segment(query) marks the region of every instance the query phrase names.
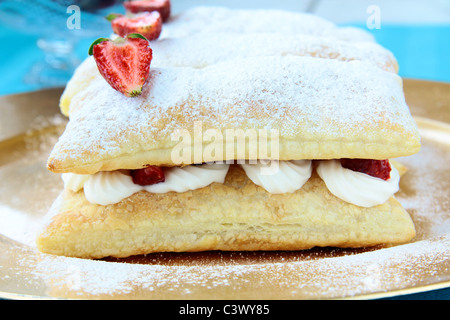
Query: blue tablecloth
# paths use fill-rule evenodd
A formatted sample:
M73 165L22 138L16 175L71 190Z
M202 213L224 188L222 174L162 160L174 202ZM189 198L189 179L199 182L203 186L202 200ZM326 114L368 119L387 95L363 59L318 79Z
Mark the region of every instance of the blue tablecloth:
M400 68L399 74L403 77L439 81L450 82L450 24L444 25L392 25L383 24L381 29L369 30L380 44L392 51L398 60ZM4 25L0 25L0 41L1 45L0 56L0 95L19 93L41 89L49 86L44 84L28 84L23 79L35 62L41 60L44 56L36 46L37 36L13 30ZM442 289L429 292L389 298L387 299L450 299L450 289ZM76 54L80 61L87 57L87 50L90 44L96 38L85 38L80 41L75 49ZM367 28L363 24L352 24L357 27Z
M393 52L397 59L400 67L399 73L402 77L437 81L450 82L450 25L389 25L383 24L381 29L368 30L373 34L379 43ZM44 84L31 84L24 81L25 76L33 65L43 58L43 54L36 45L38 39L36 35L18 32L0 24L0 41L1 45L0 56L0 95L24 92L48 87ZM96 37L84 38L79 41L75 49L76 56L81 61L87 57L87 50L90 44ZM368 29L363 24L352 24L355 26Z
M374 35L377 42L392 52L397 59L400 67L399 73L402 77L435 81L450 82L450 20L449 24L429 25L406 25L382 24L380 29L367 30ZM367 29L363 24L351 24L354 26Z

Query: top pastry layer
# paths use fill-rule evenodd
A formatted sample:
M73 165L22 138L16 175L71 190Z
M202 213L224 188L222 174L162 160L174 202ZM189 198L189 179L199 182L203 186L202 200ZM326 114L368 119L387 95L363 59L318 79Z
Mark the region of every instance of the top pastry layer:
M262 56L283 56L287 55L304 56L345 61L361 60L371 63L387 71L394 72L398 71L397 61L391 52L373 42L356 42L344 41L331 38L300 34L254 33L248 34L200 34L183 38L173 38L153 41L149 44L153 51L153 58L150 67L185 67L202 68L209 65L238 58L248 58ZM61 98L61 110L66 115L70 115L70 102L73 96L87 86L93 78L101 76L93 58L89 56L78 69L68 84Z
M269 132L267 142L278 140L276 154L272 143L266 158L276 158L280 160L308 159L357 158L383 159L409 155L417 152L421 146L417 128L404 99L401 78L394 73L384 71L370 63L359 61L344 62L336 60L289 56L279 57L274 56L232 60L199 69L176 67L153 68L141 96L130 99L112 89L102 77L96 77L72 98L70 120L49 158L47 167L54 172L92 173L99 171L140 168L146 165L180 165L178 158L174 161L174 151L183 142L192 156L188 160L184 157L181 164L232 159L252 158L251 145L264 150L263 132ZM245 154L216 152L220 149L240 149L235 140L220 140L220 133L224 138L228 129L246 133ZM199 152L190 142L202 142ZM206 137L209 128L216 134ZM189 143L182 138L188 135ZM181 132L176 138L172 135Z

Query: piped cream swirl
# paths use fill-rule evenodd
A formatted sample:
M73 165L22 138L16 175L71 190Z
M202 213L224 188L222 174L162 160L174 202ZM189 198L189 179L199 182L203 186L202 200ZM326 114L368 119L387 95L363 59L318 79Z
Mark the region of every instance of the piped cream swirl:
M241 164L248 177L257 185L261 186L267 191L272 194L291 193L301 188L311 176L312 170L312 161L308 160L296 160L294 161L272 161L267 163L259 161L257 164Z
M191 165L183 167L164 168L165 181L154 185L142 186L133 183L132 179L127 170L107 172L99 172L93 175L63 174L62 178L66 188L76 192L84 188L84 192L88 201L95 204L105 205L117 203L135 193L143 190L153 193L184 192L201 188L209 185L214 182L224 183L229 168L228 164L217 164ZM398 191L400 177L398 171L392 167L390 180L384 180L362 173L353 171L342 167L339 160L328 160L319 162L316 170L332 194L345 201L363 207L369 207L384 203L390 197ZM241 164L246 174L256 185L260 186L270 193L274 194L291 193L300 189L310 178L313 170L312 161L308 160L298 160L296 161L274 161L270 162L260 161L255 164Z
M103 205L114 204L140 191L144 190L153 193L184 192L201 188L209 185L214 182L223 183L229 168L229 164L206 164L198 166L194 165L183 167L164 168L165 181L157 184L145 186L141 186L134 183L131 176L124 171L99 172L95 174L86 176L73 174L64 174L63 180L66 188L76 192L84 188L84 192L87 200L92 203Z
M107 205L116 203L143 189L142 186L133 183L131 176L119 171L114 171L108 172L99 172L91 176L85 184L84 187L84 192L87 200L93 204Z
M191 165L183 167L173 167L165 170L165 182L147 186L145 188L146 191L154 193L164 193L172 191L180 193L201 188L209 185L214 182L223 183L229 168L229 164L204 164L202 165Z
M61 176L61 177L64 183L64 187L73 191L76 192L83 188L85 183L88 182L86 181L92 176L87 174L86 175L82 174L64 173Z
M386 180L374 177L342 167L339 160L320 161L317 168L317 172L324 182L330 192L339 198L347 202L363 207L370 207L384 203L399 190L399 183L400 177L396 168L392 166L390 175L390 179Z

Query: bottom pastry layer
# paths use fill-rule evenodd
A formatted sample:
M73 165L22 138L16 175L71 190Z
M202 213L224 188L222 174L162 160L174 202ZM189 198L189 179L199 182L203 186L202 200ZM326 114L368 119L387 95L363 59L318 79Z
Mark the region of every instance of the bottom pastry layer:
M75 193L65 189L54 203L48 215L48 219L37 239L38 249L42 252L66 256L83 258L124 257L155 252L186 252L216 250L237 251L260 250L300 250L319 246L348 247L362 247L378 245L391 245L407 242L415 236L415 228L410 216L393 196L384 204L368 208L359 207L341 200L330 193L324 183L315 173L301 189L293 193L281 194L271 194L248 179L242 168L236 165L231 165L224 184L215 183L201 189L180 193L153 194L143 190L116 204L104 206L91 204L86 200L83 190Z

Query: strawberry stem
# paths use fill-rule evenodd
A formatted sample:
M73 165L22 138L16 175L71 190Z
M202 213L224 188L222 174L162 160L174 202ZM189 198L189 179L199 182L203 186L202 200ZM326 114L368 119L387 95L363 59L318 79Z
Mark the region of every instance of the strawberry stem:
M112 21L118 17L124 16L122 14L112 13L108 14L106 17L105 15L105 19L111 22Z
M93 47L98 44L105 41L110 41L110 39L106 38L99 38L93 42L89 48L88 53L90 56L93 55Z
M127 38L140 38L148 41L148 39L146 37L139 33L131 33L127 35Z

